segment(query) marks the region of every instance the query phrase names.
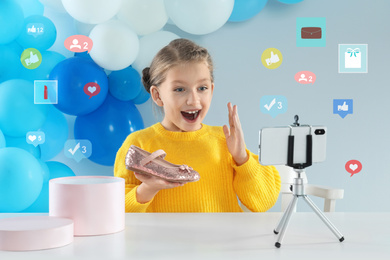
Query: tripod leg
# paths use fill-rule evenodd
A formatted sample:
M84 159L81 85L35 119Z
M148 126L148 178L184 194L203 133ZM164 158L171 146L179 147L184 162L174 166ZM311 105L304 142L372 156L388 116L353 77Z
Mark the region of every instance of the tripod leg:
M304 195L303 198L306 202L320 218L328 227L334 234L339 240L341 243L344 239L344 237L330 221L321 211L307 195Z
M288 205L285 211L282 216L282 217L279 221L277 226L274 230L274 233L277 234L278 234L280 230L283 226L285 222L287 214L289 211L291 206L292 206L294 199L295 195L294 197L294 194Z
M297 202L298 196L294 196L288 208L284 214L284 215L281 222L283 222L281 228L280 235L279 233L277 241L274 245L278 248L280 248L282 240L283 240L285 233L286 230L290 220L292 213L293 212ZM281 224L282 223L278 224L281 225ZM284 221L283 219L284 217Z

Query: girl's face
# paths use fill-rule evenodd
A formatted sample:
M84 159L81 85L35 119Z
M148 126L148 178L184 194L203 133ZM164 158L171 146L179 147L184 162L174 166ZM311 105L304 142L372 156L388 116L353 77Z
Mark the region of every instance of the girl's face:
M158 106L162 106L164 110L164 118L161 123L167 130L174 131L181 131L185 132L198 130L202 127L201 124L207 113L211 103L214 85L211 80L210 72L206 62L192 62L175 66L168 70L165 81L159 87L151 86L151 92L153 100Z

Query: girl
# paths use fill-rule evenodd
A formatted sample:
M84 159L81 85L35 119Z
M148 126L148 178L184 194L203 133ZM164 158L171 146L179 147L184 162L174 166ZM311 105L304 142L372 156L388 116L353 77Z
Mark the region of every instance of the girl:
M207 50L186 39L177 39L159 51L153 60L150 67L143 70L143 84L157 106L162 107L164 114L163 121L147 128L130 134L126 139L117 154L114 169L114 176L125 178L126 188L126 194L125 198L126 212L242 212L237 196L244 205L252 211L262 212L271 208L277 200L280 189L280 177L274 166L263 166L258 163L258 157L246 149L243 133L237 111L237 106L228 105L229 126L218 127L202 124L210 106L214 89L213 64L210 56ZM126 169L125 161L126 153L131 145L137 146L151 153L159 149L164 150L167 154L165 159L171 163L188 165L200 174L200 181L188 183L175 183L133 172Z

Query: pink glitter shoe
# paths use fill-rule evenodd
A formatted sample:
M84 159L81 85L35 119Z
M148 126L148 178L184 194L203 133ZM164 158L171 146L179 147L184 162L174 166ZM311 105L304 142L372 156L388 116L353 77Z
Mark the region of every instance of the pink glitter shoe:
M154 152L150 153L136 146L131 145L127 153L125 162L126 168L132 171L139 173L153 176L172 182L193 182L198 181L200 177L199 173L195 171L190 167L186 165L179 165L173 164L165 160L164 159L166 155L165 151L161 150L161 149Z

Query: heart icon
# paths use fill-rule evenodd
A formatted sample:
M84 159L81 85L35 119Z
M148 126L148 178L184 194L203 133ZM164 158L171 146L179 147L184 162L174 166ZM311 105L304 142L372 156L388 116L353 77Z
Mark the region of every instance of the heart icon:
M95 86L93 87L88 87L88 91L91 93L94 93L96 91L96 87Z
M28 138L32 143L35 139L36 141L36 136L34 135L30 135L29 134Z
M349 167L352 171L355 171L358 167L358 165L356 164L350 164Z

